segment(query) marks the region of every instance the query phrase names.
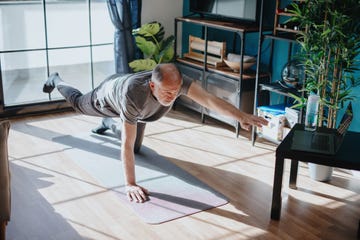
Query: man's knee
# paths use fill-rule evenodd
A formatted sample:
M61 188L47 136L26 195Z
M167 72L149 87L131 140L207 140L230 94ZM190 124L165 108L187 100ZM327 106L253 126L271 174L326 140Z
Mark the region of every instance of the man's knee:
M138 122L137 125L137 133L135 142L134 151L136 153L138 153L139 152L143 141L145 129L146 123Z
M134 153L139 153L141 146L141 144L139 144L139 145L134 147Z

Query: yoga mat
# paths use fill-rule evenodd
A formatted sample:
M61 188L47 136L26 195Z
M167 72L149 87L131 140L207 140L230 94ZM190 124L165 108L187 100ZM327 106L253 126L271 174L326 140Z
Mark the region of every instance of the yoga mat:
M121 200L125 204L131 208L144 222L151 224L158 224L226 204L228 201L226 197L216 191L192 175L182 169L146 146L142 146L140 152L135 155L137 183L142 186L148 189L150 193L149 200L143 203L129 202L124 192L124 181L122 167L122 163L120 159L120 141L115 138L108 136L89 133L80 133L80 134L60 136L52 139L55 142L69 146L70 148L65 150L67 156L98 181L101 186L112 189Z

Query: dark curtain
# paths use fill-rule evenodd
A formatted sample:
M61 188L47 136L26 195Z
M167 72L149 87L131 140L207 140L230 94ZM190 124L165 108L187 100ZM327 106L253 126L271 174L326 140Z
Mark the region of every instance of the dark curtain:
M135 29L140 27L141 25L141 9L142 0L130 0L129 2L130 8L132 25L132 29ZM135 59L143 58L141 50L135 46L135 56L134 54ZM134 41L135 43L135 40Z
M111 20L115 28L114 37L114 46L115 68L116 73L129 73L131 70L128 64L130 62L136 57L137 57L134 39L132 35L132 29L140 26L141 18L141 0L107 0L107 4Z

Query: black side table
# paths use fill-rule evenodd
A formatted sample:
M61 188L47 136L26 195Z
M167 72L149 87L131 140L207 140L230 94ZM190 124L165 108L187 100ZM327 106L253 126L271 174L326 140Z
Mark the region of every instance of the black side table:
M357 170L360 170L359 144L360 140L360 133L348 131L345 136L344 140L338 152L334 155L330 155L300 151L291 150L291 146L293 135L295 130L304 130L304 124L296 124L285 138L276 149L276 157L274 178L272 203L271 210L271 219L276 220L280 220L281 210L281 205L282 201L281 196L283 172L285 159L290 159L291 161L289 187L296 190L296 184L298 168L298 161L309 162L334 167ZM337 131L335 129L319 128L318 131L325 132ZM360 228L358 231L358 237L360 237ZM359 222L359 228L360 226L360 220Z

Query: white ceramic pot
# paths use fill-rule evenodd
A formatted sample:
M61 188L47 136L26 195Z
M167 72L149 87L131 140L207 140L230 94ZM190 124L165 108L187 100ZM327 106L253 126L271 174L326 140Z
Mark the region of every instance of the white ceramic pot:
M355 176L355 177L360 179L360 171L354 170L352 170L352 175Z
M308 163L310 178L314 180L319 181L326 182L331 180L333 169L333 167L325 166L312 163Z

